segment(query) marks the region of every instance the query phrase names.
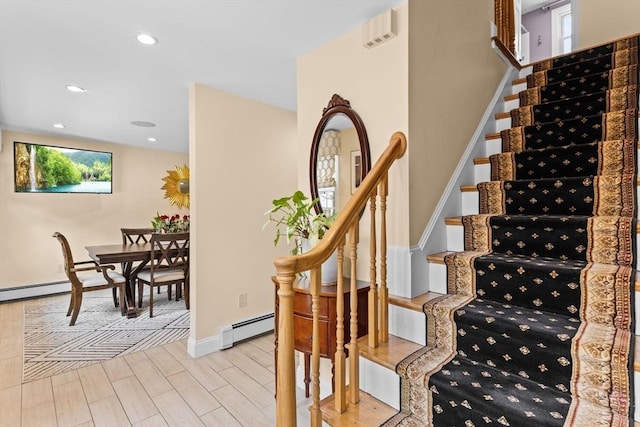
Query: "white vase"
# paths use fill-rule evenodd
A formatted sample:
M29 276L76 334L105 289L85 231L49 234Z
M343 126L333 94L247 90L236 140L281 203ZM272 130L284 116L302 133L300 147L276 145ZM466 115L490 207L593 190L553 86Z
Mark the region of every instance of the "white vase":
M337 283L337 251L334 251L330 257L322 264L321 269L321 284L333 284ZM312 247L308 239L302 239L301 249L303 253L308 252ZM310 277L310 273L306 272L307 276Z

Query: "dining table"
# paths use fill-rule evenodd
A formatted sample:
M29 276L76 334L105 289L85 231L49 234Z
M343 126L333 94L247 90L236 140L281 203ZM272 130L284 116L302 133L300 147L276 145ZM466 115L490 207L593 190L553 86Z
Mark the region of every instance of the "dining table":
M150 243L120 243L116 244L109 244L103 245L85 246L90 258L98 264L113 264L120 263L122 267L122 274L126 280L126 299L127 307L126 312L128 318L137 317L138 313L136 309L134 283L133 279L149 262L151 258L152 247Z

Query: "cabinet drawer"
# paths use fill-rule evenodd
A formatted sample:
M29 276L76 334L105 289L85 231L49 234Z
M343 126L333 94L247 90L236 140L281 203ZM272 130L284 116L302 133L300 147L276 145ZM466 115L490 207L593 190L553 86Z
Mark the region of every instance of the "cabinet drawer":
M300 316L294 314L293 322L294 326L294 341L295 349L307 353L312 353L312 342L313 322L311 318ZM333 357L329 355L330 350L329 345L329 322L323 321L319 321L320 357Z
M308 316L312 316L312 296L309 294L299 292L295 292L293 300L293 309L294 313L306 314ZM335 299L332 299L319 297L318 305L320 318L329 319L329 306L330 300L335 302Z

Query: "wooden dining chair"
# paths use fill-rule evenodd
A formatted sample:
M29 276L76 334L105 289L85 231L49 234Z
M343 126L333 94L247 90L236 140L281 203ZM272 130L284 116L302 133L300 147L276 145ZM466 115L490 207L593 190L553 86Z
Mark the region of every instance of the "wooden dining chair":
M151 236L154 232L154 228L149 227L145 228L121 228L122 244L143 244L151 242ZM135 301L135 293L137 281L137 275L133 275L130 279L132 296L133 301ZM121 266L123 273L125 267L123 263ZM136 269L137 265L131 266L132 270ZM114 303L116 300L116 293L114 290Z
M74 325L77 319L80 309L84 292L93 291L111 288L115 290L119 290L119 305L121 310L121 314L125 315L126 310L125 297L125 291L126 281L125 277L115 271L115 266L111 265L100 265L92 261L74 262L69 243L65 236L58 232L55 232L52 237L56 238L61 244L64 260L64 267L66 275L71 284L71 298L69 307L67 312L67 316L71 315L70 326Z
M149 270L144 270L138 274L138 305L142 305L143 289L145 284L151 288L149 302L149 316L153 318L153 287L176 285L176 298L180 298L184 287L184 296L186 308L190 309L189 298L189 232L183 233L156 233L152 234L151 243L151 258ZM170 293L168 298L171 299Z

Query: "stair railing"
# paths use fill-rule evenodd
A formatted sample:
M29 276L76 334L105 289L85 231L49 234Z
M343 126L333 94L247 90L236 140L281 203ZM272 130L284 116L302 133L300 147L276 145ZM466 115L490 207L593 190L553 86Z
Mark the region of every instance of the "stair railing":
M516 36L515 19L515 13L514 0L494 0L494 18L497 29L497 40L513 55L515 55L515 40Z
M296 397L293 316L293 284L297 273L311 270L309 290L312 300L313 331L311 364L312 389L311 426L321 426L319 371L320 362L319 311L319 297L321 285L321 265L337 250L338 268L336 311L337 328L336 333L337 350L334 360L335 396L335 410L339 413L346 411L347 403L357 404L359 400L359 360L357 308L357 251L361 214L369 202L370 206L370 286L368 296L368 346L373 347L388 340L388 295L386 275L386 202L388 191L388 171L394 162L406 153L407 144L405 135L399 131L392 135L388 146L356 191L339 213L335 221L318 245L308 252L296 256L280 257L273 260L277 273L279 306L276 378L276 424L280 427L291 427L296 425ZM346 355L344 347L344 283L343 264L348 237L350 268L350 332L351 340L348 346L350 366L348 396L346 385ZM376 261L376 199L380 196L380 243L381 275L378 287Z

